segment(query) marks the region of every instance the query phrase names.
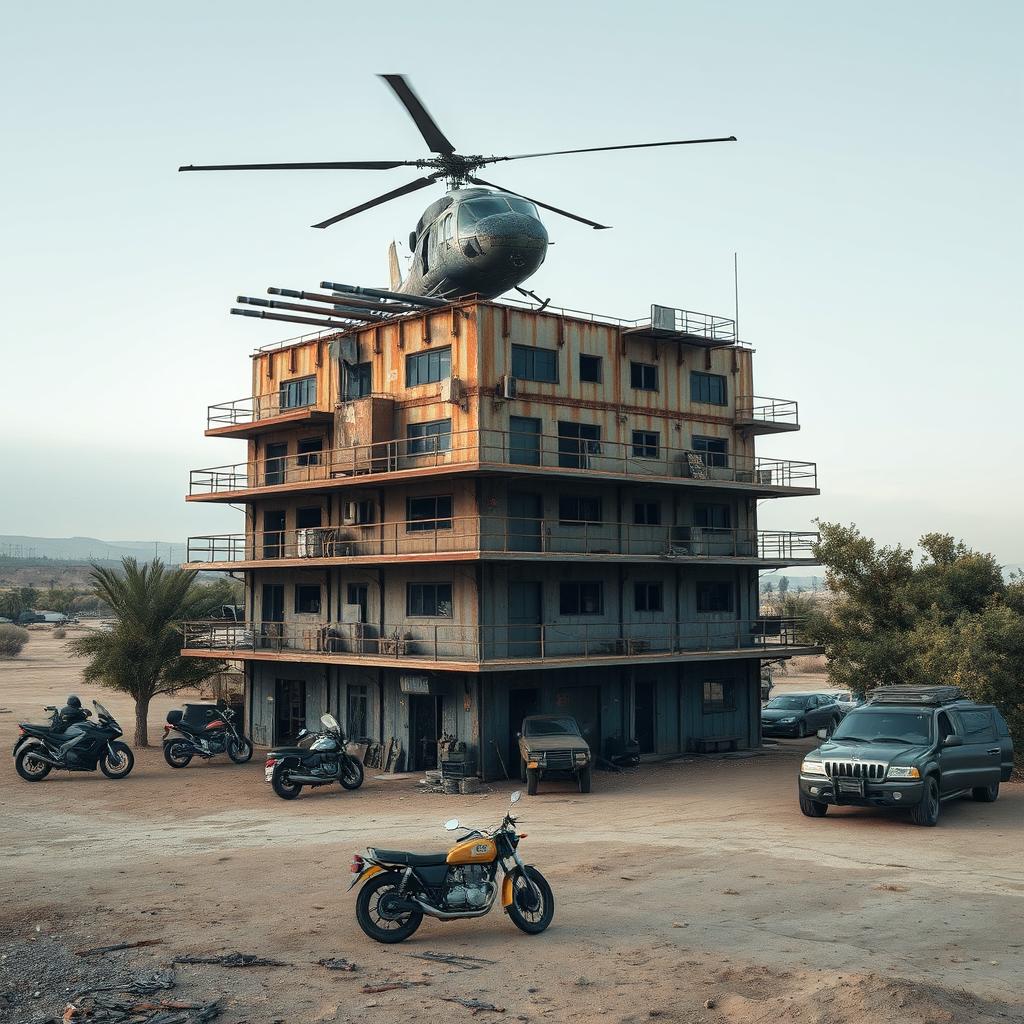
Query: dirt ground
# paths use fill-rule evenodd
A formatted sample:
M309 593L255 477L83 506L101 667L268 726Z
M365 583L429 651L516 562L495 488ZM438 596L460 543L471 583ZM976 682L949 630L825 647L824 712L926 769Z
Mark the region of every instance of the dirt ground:
M262 758L240 768L221 758L173 772L158 748L138 752L133 775L117 783L98 775L56 773L40 784L23 783L8 759L0 796L0 1021L60 1020L69 992L83 981L115 983L137 971L169 966L174 956L246 952L286 962L282 967L179 966L177 995L188 999L222 998L224 1023L467 1021L474 1011L448 998L476 999L500 1008L476 1013L481 1019L531 1021L689 1022L854 1024L1024 1021L1024 786L1006 785L996 804L946 803L938 829L914 828L905 817L851 808L812 821L798 813L795 780L799 758L812 742L784 741L754 757L682 758L615 775L599 774L588 797L555 782L520 803L523 854L550 879L558 905L552 927L538 938L519 933L499 911L473 922L427 922L398 948L373 944L356 927L348 871L351 854L373 843L424 850L444 848L446 818L484 825L499 821L514 785L502 783L476 796L421 795L410 777L368 780L359 792L323 789L284 803L262 781ZM86 693L73 663L49 633L35 633L21 657L0 664L0 741L9 753L18 723L72 691L98 697L129 724L131 703L109 693ZM489 960L474 971L417 958L423 952L459 953ZM161 944L99 957L74 955L86 947L157 938ZM359 965L353 973L328 970L317 961L341 956ZM361 991L394 980L428 983L377 993ZM157 737L168 699L152 710L151 734ZM819 688L803 677L798 688Z

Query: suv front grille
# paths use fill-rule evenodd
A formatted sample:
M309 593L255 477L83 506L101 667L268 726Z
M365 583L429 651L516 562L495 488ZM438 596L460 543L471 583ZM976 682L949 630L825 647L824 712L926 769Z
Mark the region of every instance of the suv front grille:
M567 749L561 750L549 750L545 754L544 766L549 769L558 770L572 770L575 766L574 750Z
M843 778L860 779L868 781L883 781L888 767L886 763L874 761L824 760L825 772L829 778Z

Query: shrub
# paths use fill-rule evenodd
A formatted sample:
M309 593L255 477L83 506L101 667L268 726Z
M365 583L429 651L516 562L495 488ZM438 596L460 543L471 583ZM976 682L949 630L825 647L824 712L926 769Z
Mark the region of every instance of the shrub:
M54 638L59 640L65 638L67 634L65 629L62 627L57 627L53 630L52 634Z
M0 656L14 657L19 654L29 639L28 631L18 626L6 624L0 624Z

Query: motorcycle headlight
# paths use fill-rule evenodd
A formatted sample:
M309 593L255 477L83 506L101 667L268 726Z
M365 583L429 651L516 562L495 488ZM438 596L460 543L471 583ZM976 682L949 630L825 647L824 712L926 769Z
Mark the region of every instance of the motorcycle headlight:
M826 774L824 762L815 760L803 760L800 769L801 774L808 775L819 775L823 776Z
M889 766L886 773L886 778L915 779L921 778L919 768L912 766Z

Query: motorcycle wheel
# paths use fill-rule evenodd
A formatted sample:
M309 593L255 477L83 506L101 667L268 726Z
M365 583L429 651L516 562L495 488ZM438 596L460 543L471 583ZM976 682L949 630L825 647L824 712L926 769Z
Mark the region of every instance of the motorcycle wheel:
M352 758L350 758L347 764L342 767L340 776L338 780L340 785L347 790L356 790L361 786L364 780L364 771L362 763Z
M524 869L539 893L539 897L528 885L522 869L517 869L512 875L513 899L508 908L509 917L519 929L529 934L539 934L549 926L554 915L554 898L550 886L540 872L532 866L528 866Z
M105 751L99 762L100 769L107 778L114 780L124 779L132 770L134 765L134 756L131 750L125 743L115 742L110 745L116 757L111 756L110 751Z
M164 758L168 765L173 768L183 768L188 766L193 757L193 752L189 745L184 741L179 740L164 744L163 749Z
M288 800L297 798L303 788L301 783L291 783L285 779L285 773L282 769L282 765L277 765L274 769L271 782L274 791L280 798Z
M36 748L33 744L21 749L15 758L15 766L18 773L25 781L32 782L42 781L50 772L53 766L33 756Z
M253 743L246 737L242 737L238 740L232 739L228 740L227 751L228 755L233 762L237 764L242 764L247 762L253 757Z
M397 897L401 882L401 876L394 872L386 872L371 879L363 885L356 900L356 919L362 931L370 938L381 943L390 944L403 941L414 933L422 921L423 915L420 911L391 912L388 908L388 900Z

